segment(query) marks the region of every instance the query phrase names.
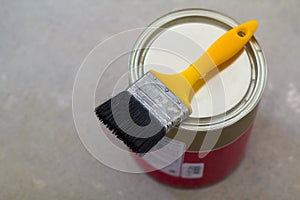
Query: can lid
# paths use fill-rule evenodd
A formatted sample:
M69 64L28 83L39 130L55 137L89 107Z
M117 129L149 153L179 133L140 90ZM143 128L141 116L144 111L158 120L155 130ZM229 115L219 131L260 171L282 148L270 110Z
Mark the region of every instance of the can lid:
M192 63L208 49L211 44L228 30L237 25L235 21L228 17L216 12L204 10L182 10L164 16L156 21L146 29L137 42L130 60L131 81L133 82L150 69L169 74L180 72ZM236 115L247 112L247 108L251 110L257 103L259 99L253 100L254 93L261 93L264 86L266 74L262 73L256 64L265 64L256 62L257 53L263 57L262 53L254 38L243 52L233 63L210 80L201 88L195 96L191 104L193 111L189 118L182 124L199 125L210 125L226 121L226 119L232 118ZM218 119L219 115L223 117Z

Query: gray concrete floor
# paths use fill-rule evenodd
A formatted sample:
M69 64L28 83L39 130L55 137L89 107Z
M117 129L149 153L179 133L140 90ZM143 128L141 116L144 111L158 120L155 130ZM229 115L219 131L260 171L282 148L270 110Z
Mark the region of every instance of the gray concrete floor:
M300 50L300 23L299 12L300 4L298 0L280 1L217 1L142 1L82 1L78 0L68 1L32 0L22 1L0 0L0 128L0 199L116 199L246 199L300 199L300 133L299 129L300 107L300 85L299 81L300 67L298 59ZM80 141L75 128L72 115L71 97L74 80L77 70L85 57L95 45L112 35L127 29L145 26L158 17L173 10L189 7L198 7L216 10L227 14L241 22L251 19L256 19L261 23L256 36L265 52L269 68L269 79L256 121L255 126L245 158L239 168L225 180L213 186L201 189L189 190L177 189L162 185L143 174L136 175L119 172L104 166L94 159L85 149Z

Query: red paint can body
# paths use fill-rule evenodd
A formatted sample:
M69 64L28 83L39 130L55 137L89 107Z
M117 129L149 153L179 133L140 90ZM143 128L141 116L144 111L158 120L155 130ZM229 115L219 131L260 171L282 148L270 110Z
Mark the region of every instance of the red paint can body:
M134 156L138 164L147 171L152 171L148 173L149 175L161 182L175 187L188 188L195 188L200 187L207 186L220 181L227 177L230 173L234 171L239 164L243 158L246 148L250 134L251 134L252 126L250 126L248 130L236 140L231 144L219 149L213 150L207 155L203 159L199 158L199 153L195 152L185 152L183 156L184 157L183 161L180 166L182 173L182 169L185 164L196 164L196 166L201 166L202 168L197 170L202 170L202 177L196 179L172 176L160 170L155 170L142 157ZM152 168L153 171L149 170ZM194 170L193 168L190 170Z

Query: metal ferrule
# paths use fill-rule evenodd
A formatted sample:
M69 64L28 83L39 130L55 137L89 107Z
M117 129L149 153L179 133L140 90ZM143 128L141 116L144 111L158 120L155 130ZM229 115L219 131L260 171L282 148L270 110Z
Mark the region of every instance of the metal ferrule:
M130 86L127 90L129 92L143 104L151 114L160 121L162 125L166 128L167 132L172 128L176 126L188 117L190 113L188 107L175 96L162 82L157 79L157 77L150 72L147 72L146 74Z

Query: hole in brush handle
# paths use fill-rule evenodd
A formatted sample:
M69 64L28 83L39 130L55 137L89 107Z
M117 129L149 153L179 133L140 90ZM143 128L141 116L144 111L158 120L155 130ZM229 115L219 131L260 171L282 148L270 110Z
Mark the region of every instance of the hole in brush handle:
M247 31L248 32L246 27L240 27L237 31L237 35L242 38L243 38L247 35Z
M238 33L238 36L243 37L246 35L243 31L238 31L237 35Z

